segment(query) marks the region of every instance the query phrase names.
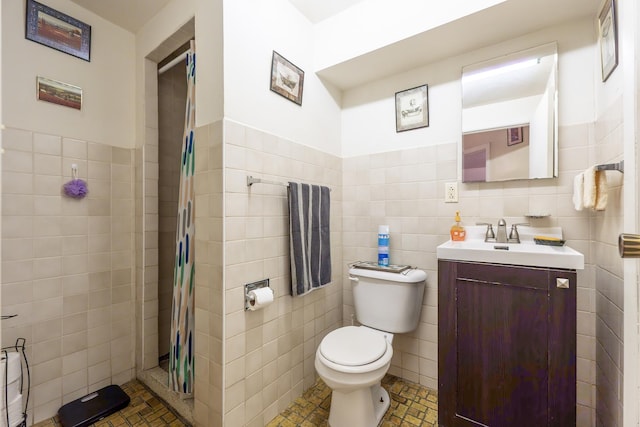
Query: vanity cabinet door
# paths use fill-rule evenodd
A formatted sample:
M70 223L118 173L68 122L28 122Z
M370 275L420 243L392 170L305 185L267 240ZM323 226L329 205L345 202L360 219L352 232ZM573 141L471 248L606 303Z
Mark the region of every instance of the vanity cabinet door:
M574 426L576 405L575 353L576 343L576 276L574 271L439 260L439 337L439 424L446 427L459 426L519 427L532 426ZM560 282L562 287L557 286L557 279L567 279Z

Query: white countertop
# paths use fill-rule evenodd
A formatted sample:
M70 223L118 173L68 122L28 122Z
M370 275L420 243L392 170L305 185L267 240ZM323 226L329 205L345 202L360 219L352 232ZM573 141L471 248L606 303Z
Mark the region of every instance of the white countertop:
M449 240L437 247L437 258L458 261L482 262L540 267L571 269L584 269L584 255L566 245L559 246L537 245L533 240L533 235L541 235L561 238L562 234L559 227L536 229L532 227L523 227L519 228L522 243L504 243L484 242L484 232L487 228L483 226L465 227L467 234L467 239L461 242ZM505 247L509 249L496 249L496 247Z

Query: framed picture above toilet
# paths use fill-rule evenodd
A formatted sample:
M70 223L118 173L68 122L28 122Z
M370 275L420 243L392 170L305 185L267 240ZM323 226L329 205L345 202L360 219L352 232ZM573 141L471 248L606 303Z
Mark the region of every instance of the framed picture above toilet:
M429 126L428 95L428 87L427 84L395 93L396 127L396 132L400 132Z

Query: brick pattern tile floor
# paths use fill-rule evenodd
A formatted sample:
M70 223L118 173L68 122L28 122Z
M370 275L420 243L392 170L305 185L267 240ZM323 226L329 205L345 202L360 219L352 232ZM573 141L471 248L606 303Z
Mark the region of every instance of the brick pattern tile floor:
M162 401L138 381L135 380L122 385L122 389L128 394L131 399L130 404L125 408L101 420L94 424L95 427L124 427L128 426L143 427L149 426L156 427L166 426L175 427L190 426L185 422ZM33 427L62 427L57 416L33 425Z
M382 420L381 427L413 427L417 426L432 427L437 426L437 393L420 385L408 382L394 376L386 375L382 382L383 387L388 391L391 397L390 407ZM131 401L129 406L95 423L94 427L144 427L148 426L157 427L165 426L176 427L190 426L171 410L171 408L158 398L141 383L135 380L121 386L130 397ZM319 378L315 385L306 391L275 418L267 424L267 427L326 427L331 403L331 389ZM57 416L33 425L33 427L62 427Z
M382 385L389 393L391 397L390 407L379 426L384 427L411 427L415 426L432 427L437 425L437 392L427 388L401 379L391 375L387 375L383 378ZM331 389L318 379L315 385L303 393L303 395L290 404L283 412L267 424L267 427L326 427L329 414L331 399Z

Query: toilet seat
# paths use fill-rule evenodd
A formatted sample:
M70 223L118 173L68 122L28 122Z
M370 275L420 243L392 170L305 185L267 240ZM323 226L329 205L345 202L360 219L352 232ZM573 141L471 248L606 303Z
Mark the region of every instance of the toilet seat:
M387 342L383 336L365 328L352 326L347 326L335 330L329 333L322 341L319 347L319 351L324 358L333 363L341 366L356 367L370 364L380 359L387 351Z

